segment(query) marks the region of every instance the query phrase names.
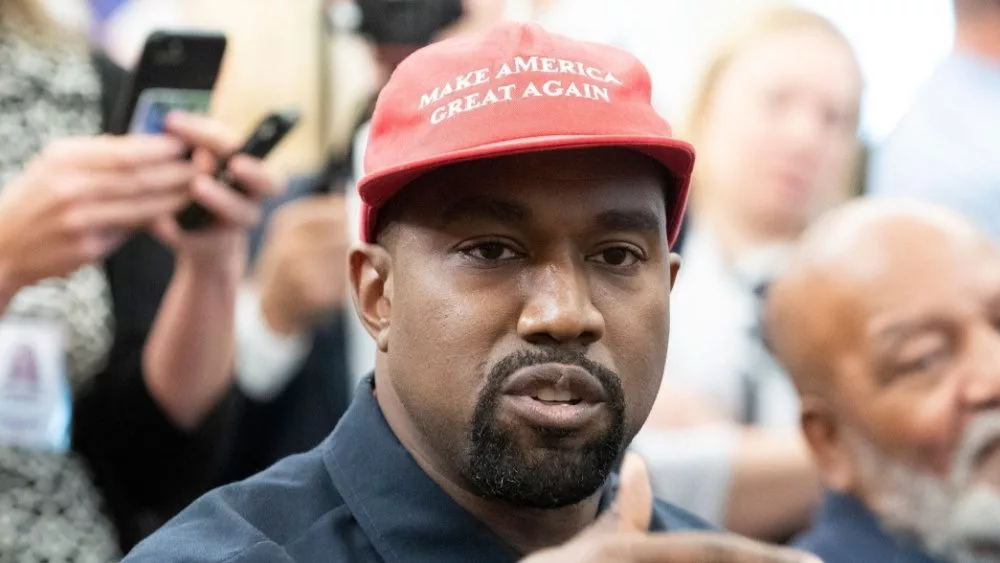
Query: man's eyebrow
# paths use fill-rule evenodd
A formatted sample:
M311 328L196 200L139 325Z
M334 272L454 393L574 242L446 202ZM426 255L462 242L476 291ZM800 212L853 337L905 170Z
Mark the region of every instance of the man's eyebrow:
M478 219L493 221L506 224L522 224L528 222L531 216L530 210L522 204L505 200L481 197L469 197L454 202L446 206L440 215L442 225L446 226L460 220Z
M649 233L656 233L665 232L666 226L661 216L648 209L616 209L602 212L595 217L595 224L603 230Z

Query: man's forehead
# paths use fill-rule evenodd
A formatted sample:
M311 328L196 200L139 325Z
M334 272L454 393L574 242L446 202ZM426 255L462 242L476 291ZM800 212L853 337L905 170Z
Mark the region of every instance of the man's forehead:
M971 237L968 232L943 229L938 225L917 220L884 223L881 229L869 230L866 244L854 245L850 252L815 266L808 292L802 292L800 297L827 304L827 313L833 317L827 324L831 334L841 331L855 333L852 346L865 346L869 339L925 324L930 319L942 319L963 310L977 310L984 303L996 299L1000 293L1000 251L986 239Z
M575 204L560 202L557 208L546 204L547 210L539 210L539 206L531 204L533 198L514 195L509 199L499 196L466 196L443 205L439 214L437 224L441 229L457 223L482 221L513 226L526 226L543 222L551 222L553 212L562 218L569 220L575 217L585 219L591 229L653 233L666 233L666 228L663 204L657 205L655 199L647 198L629 202L628 198L610 199L606 202L595 201L596 198L585 198ZM580 207L580 213L575 212L574 207Z

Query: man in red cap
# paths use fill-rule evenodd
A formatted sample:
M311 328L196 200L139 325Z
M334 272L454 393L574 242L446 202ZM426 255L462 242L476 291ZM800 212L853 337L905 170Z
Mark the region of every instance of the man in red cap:
M679 262L669 249L680 227L694 155L651 107L648 71L632 56L615 48L550 35L536 25L507 23L478 36L451 39L418 51L398 67L376 103L359 193L363 201L362 245L350 254L350 281L358 315L378 346L375 374L362 383L351 406L329 438L312 452L286 459L258 476L208 494L135 551L125 561L245 562L378 561L569 561L808 561L807 556L721 535L694 531L706 527L694 517L652 498L643 466L633 459L626 460L620 481L611 472L646 418L659 388L667 347L669 290Z

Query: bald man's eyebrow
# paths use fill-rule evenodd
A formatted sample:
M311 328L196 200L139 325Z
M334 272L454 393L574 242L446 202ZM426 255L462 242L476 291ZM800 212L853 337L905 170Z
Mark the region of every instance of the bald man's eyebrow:
M666 227L665 222L659 215L647 209L617 209L601 212L596 216L595 223L599 228L610 231L646 233L656 233L665 232Z
M506 224L520 225L528 222L531 217L530 209L521 204L504 200L480 197L468 197L449 204L441 213L441 220L442 226L447 226L457 221L476 219L491 221Z

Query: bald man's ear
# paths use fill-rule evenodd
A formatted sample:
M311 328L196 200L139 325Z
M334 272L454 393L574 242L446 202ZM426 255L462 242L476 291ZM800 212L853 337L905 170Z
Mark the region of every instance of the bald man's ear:
M841 492L852 492L857 482L849 444L845 443L841 424L834 410L826 400L814 395L803 395L801 402L801 424L804 435L809 445L824 484L830 489Z
M679 270L681 262L681 258L679 254L670 251L668 257L670 272L670 285L671 289L674 287Z
M384 353L388 351L392 297L391 255L382 247L371 243L352 249L349 258L349 265L351 289L356 312L367 331L376 342L380 351Z

